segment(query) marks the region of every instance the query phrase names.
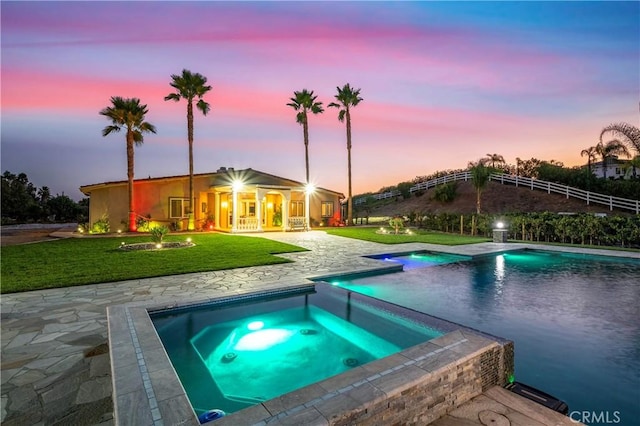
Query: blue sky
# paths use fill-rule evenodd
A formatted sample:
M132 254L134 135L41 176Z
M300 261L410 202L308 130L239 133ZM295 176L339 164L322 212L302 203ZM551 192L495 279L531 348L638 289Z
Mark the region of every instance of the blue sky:
M97 113L108 104L111 96L137 97L150 108L147 119L157 126L158 134L146 136L144 145L136 149L136 177L188 174L185 105L162 100L171 91L170 76L186 68L206 76L213 88L206 98L212 106L210 115L195 117L195 173L214 171L221 167L251 168L304 181L304 150L301 127L295 122L295 112L286 105L295 90L312 89L325 105L333 101L337 86L349 83L360 90L364 100L353 112L353 193L372 191L439 170L462 168L489 153L499 153L512 164L516 157L563 161L567 165L583 164L579 151L597 143L600 129L613 121L639 125L640 77L640 2L20 2L2 1L2 98L1 171L25 172L36 186L48 185L52 191L80 199L79 185L126 179L125 135L100 136L108 121ZM347 192L346 142L344 124L338 122L336 109L310 119L310 174L317 185Z

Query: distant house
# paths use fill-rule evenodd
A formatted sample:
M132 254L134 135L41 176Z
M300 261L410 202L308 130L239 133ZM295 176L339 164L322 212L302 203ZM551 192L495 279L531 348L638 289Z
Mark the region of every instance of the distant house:
M606 161L601 161L591 164L591 169L594 175L599 178L605 177L605 166L606 168L606 179L629 179L634 176L640 176L640 168L631 166L631 161L620 159L616 156L611 156L606 159ZM633 173L635 168L635 174Z
M309 192L303 183L251 169L237 170L224 167L213 173L195 174L193 181L195 198L194 211L196 229L215 230L237 233L305 229L309 226L331 224L340 213L340 202L345 196L341 193L321 188ZM134 197L135 211L140 220L149 220L153 223L164 224L176 229L186 230L188 225L189 193L189 175L134 180ZM81 186L79 190L89 197L89 219L90 225L103 218L109 221L110 229L125 231L128 214L128 189L127 180Z

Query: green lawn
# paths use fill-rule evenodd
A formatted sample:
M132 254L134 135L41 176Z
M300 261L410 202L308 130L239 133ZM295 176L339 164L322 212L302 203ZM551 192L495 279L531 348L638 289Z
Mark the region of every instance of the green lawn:
M457 245L468 244L491 241L489 238L463 235L450 234L418 230L411 234L377 234L378 227L346 227L342 228L328 228L324 229L328 234L387 244L396 244L414 242L448 245Z
M2 247L1 268L1 292L6 293L144 278L150 277L283 263L290 262L273 254L304 251L303 248L262 238L221 234L192 234L191 238L196 245L188 248L147 251L126 251L117 249L123 240L129 243L150 242L150 236L141 236L122 238L75 238L31 244ZM186 236L166 236L165 241L184 241Z

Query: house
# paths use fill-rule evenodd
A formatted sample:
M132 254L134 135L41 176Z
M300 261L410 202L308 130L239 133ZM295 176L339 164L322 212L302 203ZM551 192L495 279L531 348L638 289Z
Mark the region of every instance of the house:
M341 193L321 188L307 190L304 183L251 169L236 170L223 167L214 173L193 174L194 196L194 229L216 230L236 233L297 230L319 225L331 225L340 215L340 202L345 196ZM188 225L189 193L189 175L134 180L134 210L141 222L147 220L154 224L164 224L175 230L186 230ZM83 186L79 188L89 199L89 223L93 224L103 218L108 221L112 231L127 229L128 207L128 182L124 180Z
M606 158L606 162L602 161L596 162L591 164L591 168L594 175L599 178L605 177L605 163L606 165L606 179L630 179L631 177L640 176L640 168L631 164L631 160L626 160L620 159L616 156L611 156Z

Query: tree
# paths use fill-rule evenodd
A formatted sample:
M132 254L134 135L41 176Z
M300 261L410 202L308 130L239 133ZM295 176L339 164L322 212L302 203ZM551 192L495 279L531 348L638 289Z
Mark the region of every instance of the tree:
M301 91L294 91L294 97L290 98L291 102L286 104L298 112L296 116L296 121L303 126L303 133L305 149L306 183L309 184L309 160L308 147L309 143L308 124L308 112L315 114L323 113L322 102L316 102L317 96L313 94L315 92L304 89Z
M629 162L622 166L626 177L630 170L634 181L637 177L637 169L640 169L640 155L635 155Z
M615 139L606 143L600 142L596 145L596 153L602 158L603 170L603 176L605 180L607 177L607 167L609 159L613 156L621 155L630 156L629 152L625 145L620 141Z
M590 174L592 170L591 167L592 162L596 160L598 154L596 146L592 146L588 148L581 151L581 157L583 156L587 156L588 160L588 170Z
M481 160L474 163L473 162L469 163L469 170L471 174L472 183L477 193L477 200L476 205L477 209L477 214L481 214L481 194L483 190L486 186L490 179L491 169L485 166L484 162Z
M613 135L621 138L621 142L628 148L635 151L638 154L640 154L640 128L627 123L622 122L620 123L614 123L602 128L600 136L600 143L603 144L603 136L607 133L612 133Z
M66 195L62 194L51 198L48 202L47 205L49 211L54 217L56 222L63 222L76 221L80 214L81 210L78 204Z
M2 176L1 201L1 207L2 217L21 222L39 219L40 214L38 209L37 190L29 180L25 173L19 173L18 176L6 170Z
M496 163L500 164L504 164L506 163L503 156L498 154L493 153L495 154L486 154L487 157L483 160L487 163L491 163L491 168L496 168Z
M360 96L360 89L353 89L348 83L341 88L337 87L337 94L335 98L338 102L332 102L327 106L339 108L338 118L340 122L346 121L347 150L348 154L348 192L347 215L347 226L352 225L353 211L352 186L351 171L351 149L352 145L351 130L351 108L355 107L363 100Z
M193 101L197 98L196 108L206 116L210 109L210 104L203 100L203 96L213 87L206 85L207 78L198 73L194 73L184 68L181 75L171 75L172 80L170 84L177 91L168 95L163 99L166 101L172 100L177 102L184 98L187 102L187 123L189 154L189 197L188 218L189 216L188 230L194 230L195 226L193 214L193 208L195 201L193 183Z
M105 137L113 132L119 132L122 128L126 129L127 172L128 178L129 223L129 231L136 232L136 214L134 210L133 193L134 167L134 145L141 145L144 140L143 134L148 132L152 133L156 133L155 126L145 121L145 117L148 111L147 105L141 105L139 98L124 98L115 96L111 98L111 105L100 111L100 115L104 116L111 120L112 124L104 128L102 132L103 137Z

